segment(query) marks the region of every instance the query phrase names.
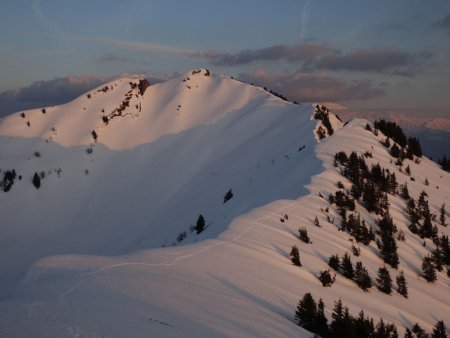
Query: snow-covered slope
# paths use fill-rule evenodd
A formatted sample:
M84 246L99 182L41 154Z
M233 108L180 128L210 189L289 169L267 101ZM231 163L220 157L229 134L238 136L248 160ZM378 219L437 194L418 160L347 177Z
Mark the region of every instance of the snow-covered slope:
M349 188L349 184L332 162L337 151L372 152L370 163L378 163L395 172L400 183L407 181L410 193L416 200L422 190L427 191L432 212L436 212L443 202L450 204L449 174L424 157L420 164L407 160L416 181L398 171L387 151L379 142L383 138L365 130L366 120L355 120L345 126L331 114L329 119L334 133L319 140L317 131L324 123L313 119L314 106L287 103L256 87L202 70L148 88L141 96L138 78L119 79L100 88L63 106L15 114L0 122L0 169L15 169L22 179L17 179L8 193L0 193L1 223L0 270L3 300L0 304L0 336L119 337L307 337L312 335L294 324L293 315L298 301L306 291L325 300L327 316L331 314L334 300L341 298L354 315L362 309L369 315L406 328L417 322L429 330L439 318L450 322L450 299L445 271L439 273L437 282L430 284L418 275L422 258L433 246L409 232L404 211L405 203L397 196L390 196L391 212L398 227L406 232L406 241L399 243L400 267L407 277L410 297L406 299L395 293L389 296L373 288L367 293L339 274L332 288L323 288L317 277L326 268L329 255L351 252L350 236L327 221L327 215L339 220L337 212L324 197L336 191L336 182L340 180ZM374 280L377 269L384 264L373 241L369 246L360 245L362 254L352 260L362 260ZM287 256L293 244L300 248L302 267L293 266ZM206 229L200 234L190 230L200 213L206 218ZM298 227L306 227L313 243L305 244L296 238ZM38 190L32 184L33 173L46 172ZM368 224L375 225L375 217L357 205ZM117 116L115 109L121 106L128 94L129 105ZM225 203L223 197L230 188L234 197ZM317 215L322 227L312 225ZM448 226L438 229L448 235ZM92 130L98 137L94 143Z

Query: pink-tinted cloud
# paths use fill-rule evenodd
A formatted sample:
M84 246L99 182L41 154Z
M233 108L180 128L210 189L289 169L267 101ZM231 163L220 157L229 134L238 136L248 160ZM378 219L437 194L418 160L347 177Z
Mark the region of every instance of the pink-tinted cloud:
M374 72L397 75L412 76L421 71L421 66L425 60L429 59L431 55L423 53L421 54L415 54L403 51L392 49L362 49L351 51L344 53L334 48L328 44L308 43L293 45L278 45L260 49L248 50L243 50L236 53L228 53L211 50L204 52L191 53L190 56L195 57L205 58L212 64L218 66L239 66L260 61L284 61L293 64L298 64L305 70L311 71L322 70L360 72Z
M290 99L302 102L355 100L372 98L384 95L384 90L374 87L370 80L359 80L347 81L341 78L325 74L315 73L306 73L299 71L286 75L268 73L261 70L253 73L240 73L239 78L243 81L259 85L268 87L286 96Z
M288 62L294 63L302 61L309 61L320 56L331 52L332 48L326 44L305 43L291 46L287 45L277 45L255 50L243 50L235 54L229 53L224 53L212 50L205 52L192 53L191 57L198 57L207 58L213 65L220 66L234 66L246 64L256 61L269 61L284 60Z

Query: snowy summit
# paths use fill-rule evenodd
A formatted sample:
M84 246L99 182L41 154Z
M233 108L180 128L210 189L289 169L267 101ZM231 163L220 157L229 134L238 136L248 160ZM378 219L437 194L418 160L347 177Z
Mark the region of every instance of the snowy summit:
M345 124L327 106L316 103L295 104L285 100L282 95L201 68L156 85L139 75L116 78L64 105L17 112L0 120L0 241L0 337L312 337L315 333L335 337L341 334L334 318L339 299L355 319L361 311L377 325L380 320L401 336L416 325L431 334L440 320L450 326L449 243L450 174L422 155L417 139L407 137L396 124L355 119ZM329 325L308 324L307 313L299 312L301 300L311 301L308 294L324 304L322 319Z

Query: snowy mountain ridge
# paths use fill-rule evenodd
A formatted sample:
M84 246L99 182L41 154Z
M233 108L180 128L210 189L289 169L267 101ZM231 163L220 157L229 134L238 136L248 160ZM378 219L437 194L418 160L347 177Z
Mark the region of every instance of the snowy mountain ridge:
M430 238L423 239L410 231L406 202L396 194L388 194L389 210L395 224L405 235L405 241L398 241L399 269L387 266L393 278L402 269L408 282L409 297L405 298L395 292L388 296L373 287L366 292L340 273L331 287L323 287L318 278L321 272L328 269L328 258L336 253L342 258L347 251L355 262L361 260L374 281L379 268L385 264L375 240L366 245L356 242L351 234L340 229L341 210L327 198L340 190L350 195L352 182L344 175L345 167L335 161L335 153L364 155L369 167L377 164L395 174L399 186L407 182L410 196L416 201L425 190L431 212L437 215L442 204L450 205L450 176L427 158L405 159L400 167L383 144L385 136L367 129L367 121L356 119L346 125L320 105L295 105L284 101L259 88L201 69L163 83L143 88L140 76L116 79L65 105L17 113L0 121L0 175L14 168L17 177L8 192L0 192L2 219L1 271L0 336L119 337L207 337L308 337L312 334L296 325L293 315L298 301L307 291L324 300L329 321L334 303L340 297L354 316L362 309L370 316L396 325L401 331L417 322L429 332L437 320L450 321L449 281L445 269L437 274L437 281L430 283L420 276L422 260L435 246ZM376 232L381 214L369 213L362 198L355 201L355 210ZM294 266L288 257L293 244L299 248L302 267ZM206 219L205 229L198 234L193 228L200 214ZM304 243L298 239L298 228L306 228L312 243ZM449 228L433 221L440 234L449 235ZM37 189L32 181L36 172L41 186ZM231 189L234 196L225 202L224 197ZM359 256L352 255L353 246L360 250Z

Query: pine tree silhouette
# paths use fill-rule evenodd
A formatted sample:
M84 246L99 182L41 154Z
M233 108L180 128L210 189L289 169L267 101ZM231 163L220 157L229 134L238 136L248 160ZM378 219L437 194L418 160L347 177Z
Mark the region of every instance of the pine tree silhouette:
M364 291L368 291L372 286L372 281L370 276L367 270L362 264L362 262L358 261L355 266L354 276L354 280L357 285Z
M422 276L429 282L433 282L437 279L436 275L434 262L433 258L429 255L428 255L423 258L422 269Z
M37 172L36 171L33 177L32 182L36 189L39 189L41 185L41 180Z
M443 320L441 320L436 323L433 329L433 331L431 337L434 338L447 338L446 329L445 325Z
M351 259L347 251L342 259L341 264L342 273L345 277L349 279L353 279L354 275L353 265L351 261Z
M378 289L382 292L388 294L392 293L392 280L389 272L387 268L385 267L380 267L378 271L378 276L376 280Z
M290 255L291 261L294 265L298 266L302 266L301 262L300 261L300 257L298 247L294 245L291 250Z
M301 300L300 300L295 313L295 318L298 325L310 331L315 331L316 327L317 305L311 294L312 293L306 293Z
M205 220L203 216L203 215L200 214L197 220L196 225L194 228L196 230L197 234L199 234L204 230L205 226Z
M408 298L408 294L407 283L403 270L397 275L396 280L397 288L397 292L403 296L403 297Z

